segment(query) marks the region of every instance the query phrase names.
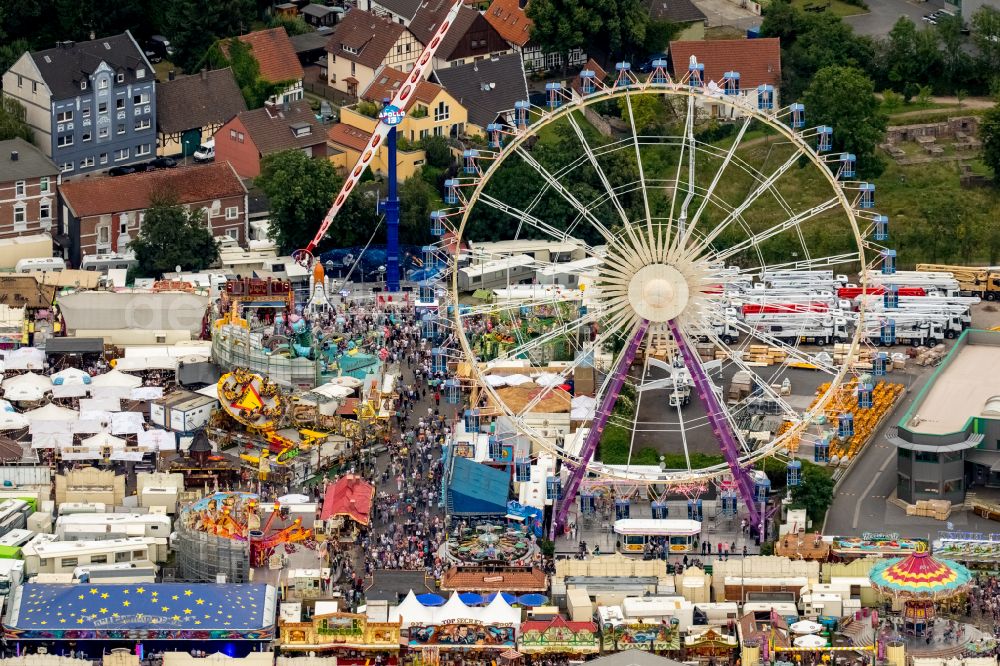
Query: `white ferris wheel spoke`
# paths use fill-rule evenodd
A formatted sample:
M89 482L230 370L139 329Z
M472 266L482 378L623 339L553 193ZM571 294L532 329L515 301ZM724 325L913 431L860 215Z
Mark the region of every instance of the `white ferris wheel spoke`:
M800 224L839 206L841 201L836 196L808 210L803 211L791 217L756 234L752 234L747 238L727 248L712 255L713 260L724 261L748 249L759 246L769 239L793 229L801 233Z
M580 214L586 218L609 244L614 242L614 236L609 229L588 210L583 205L575 196L529 153L523 147L518 146L515 151L525 162L539 173L545 181L569 203Z
M722 233L733 220L739 217L761 196L770 190L780 177L796 164L801 155L801 151L796 151L766 179L762 182L729 214L714 228L708 233L701 243L702 247L708 246L718 235Z
M595 248L582 240L557 229L549 224L526 212L503 202L490 195L483 193L479 195L479 200L495 209L508 215L520 222L524 222L544 233L548 234L552 239L569 244L574 244L579 246L592 256L600 256Z
M769 265L762 261L759 264L740 268L740 273L754 275L761 272L781 270L790 270L807 271L853 264L859 262L860 256L858 252L834 255Z
M692 193L694 174L694 164L693 149L694 145L693 130L693 125L695 113L695 100L693 96L687 98L687 105L684 134L677 166L668 219L672 225L676 219L677 228L673 235L678 238L684 235L686 223L684 217L686 213L686 205L682 207L682 212L679 218L675 218L675 209L678 195L681 185L681 174L686 153L689 164L690 175L688 185L688 192Z
M679 245L681 248L686 246L703 212L712 199L716 188L742 142L744 136L751 123L752 117L747 115L732 144L726 153L722 163L716 171L710 184L703 194L703 198L689 224L683 239Z
M630 125L632 132L634 150L643 202L645 219L647 223L647 231L652 237L651 212L649 202L648 193L645 180L644 170L640 147L639 134L635 121L630 94L625 94L624 98L626 102ZM638 243L629 227L630 237L633 243ZM648 261L652 264L652 258L647 250Z
M627 214L616 195L612 186L596 157L579 124L572 113L566 116L583 149L585 154L604 187L609 199L618 213L623 225L628 226L630 222Z

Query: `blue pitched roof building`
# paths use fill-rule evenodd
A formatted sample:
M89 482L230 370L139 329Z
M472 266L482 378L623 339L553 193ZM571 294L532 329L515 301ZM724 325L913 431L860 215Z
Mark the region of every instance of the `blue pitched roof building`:
M506 515L510 484L509 472L488 466L460 456L451 456L446 463L448 474L446 481L446 500L448 513L457 516L479 516Z

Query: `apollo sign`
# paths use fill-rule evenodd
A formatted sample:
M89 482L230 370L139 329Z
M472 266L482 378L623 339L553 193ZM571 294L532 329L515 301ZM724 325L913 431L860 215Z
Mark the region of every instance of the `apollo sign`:
M394 105L389 104L385 106L379 113L379 120L388 126L393 127L401 123L405 116L405 112Z

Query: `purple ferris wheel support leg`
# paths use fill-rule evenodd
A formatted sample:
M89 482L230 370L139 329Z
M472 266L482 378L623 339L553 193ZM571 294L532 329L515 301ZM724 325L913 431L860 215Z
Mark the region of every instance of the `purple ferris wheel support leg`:
M702 365L694 354L676 319L672 319L668 323L673 338L684 362L695 384L695 388L706 411L707 419L720 445L721 450L736 483L738 491L749 513L751 526L759 526L761 521L760 506L755 502L754 483L749 472L739 464L740 447L730 424L725 415L724 409Z
M580 452L579 461L571 472L561 500L557 500L558 504L550 526L550 539L555 540L565 525L569 510L575 501L576 495L586 473L587 466L592 459L615 403L622 389L627 372L637 354L640 345L645 336L649 326L649 320L642 320L628 344L614 369L608 388L596 410L594 419Z

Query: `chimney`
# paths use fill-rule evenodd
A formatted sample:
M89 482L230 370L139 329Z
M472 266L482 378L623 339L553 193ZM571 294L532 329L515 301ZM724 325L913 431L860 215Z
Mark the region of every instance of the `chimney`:
M207 81L207 72L208 72L207 68L202 68L200 74L201 74L201 78L203 81Z
M10 161L15 162L19 160L19 155L18 151L11 151L10 156Z
M172 69L168 71L168 81L172 81L175 80L176 72Z

